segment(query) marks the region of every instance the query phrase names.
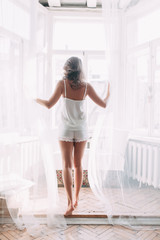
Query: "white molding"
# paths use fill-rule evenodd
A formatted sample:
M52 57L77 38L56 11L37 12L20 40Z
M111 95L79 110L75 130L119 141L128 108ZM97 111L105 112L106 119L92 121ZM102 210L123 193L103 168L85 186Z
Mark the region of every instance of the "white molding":
M153 144L155 143L158 144L156 143L160 144L160 137L156 137L158 138L154 137L141 136L139 135L140 136L136 135L131 135L133 134L130 135L128 140L131 141L141 141L147 143L153 143Z
M135 229L139 227L146 226L155 226L156 229L156 226L160 226L160 217L149 216L145 217L141 216L124 216L123 218L124 222L127 222L126 228L128 226L129 228L129 224L134 228L135 226ZM75 225L80 224L87 224L85 225L92 224L99 225L103 224L106 225L111 224L111 222L107 219L109 218L102 218L98 217L92 218L91 217L87 218L77 218L71 217L69 218L65 218L67 224ZM0 219L0 224L5 224L12 223L14 222L10 219L12 218L4 218ZM112 218L112 223L113 223L112 225L122 225L124 224L120 223L119 216L116 218ZM43 218L37 218L39 223L46 224L47 224L47 218L45 217ZM122 221L122 218L121 219Z
M124 222L126 222L128 223L127 226L130 224L136 227L136 226L147 225L151 226L154 225L160 226L160 217L139 217L134 216L130 218L130 216L125 216L127 217L123 217ZM71 225L80 224L97 224L95 225L107 224L105 225L111 224L111 221L108 220L108 218L100 218L96 217L98 218L66 218L67 225L68 224L73 224ZM116 217L118 218L112 218L112 221L113 225L122 225L121 220L122 222L122 218Z
M92 13L90 14L99 13L103 14L102 13L102 9L100 8L83 8L73 7L75 8L67 7L47 7L48 10L52 12L54 12L54 14L60 12L58 13L62 12L67 13L68 16L70 13L74 13L75 12L79 14L81 13L83 14L87 14Z
M96 50L98 51L94 50L83 50L85 51L81 50L61 50L53 49L52 52L52 54L59 54L59 55L63 54L61 55L66 54L71 54L69 55L76 54L81 54L85 53L85 55L90 55L93 56L91 55L103 56L101 55L105 56L105 51L101 50Z
M160 217L149 217L134 216L130 218L128 217L130 216L125 216L127 217L123 217L124 221L128 223L128 225L126 225L126 227L130 225L132 225L131 228L134 227L138 229L138 227L147 226L154 226L159 228L160 224ZM104 224L106 225L111 224L109 220L106 218L102 218L98 217L94 218L88 217L90 218L77 218L71 217L73 218L65 218L67 224L75 225L80 224L87 224L85 225L92 224L99 225ZM0 220L0 224L4 224L13 223L12 219L10 218L1 218ZM122 223L120 223L119 218L119 217L115 218L112 218L112 225L121 225L122 227ZM47 218L38 218L38 222L42 223L43 224L47 224ZM122 218L121 219L122 221Z

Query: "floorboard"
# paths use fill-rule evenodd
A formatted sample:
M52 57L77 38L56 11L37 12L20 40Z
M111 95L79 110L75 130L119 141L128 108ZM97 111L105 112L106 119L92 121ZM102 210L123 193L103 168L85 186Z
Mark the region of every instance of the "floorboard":
M9 225L3 225L3 231L0 231L0 240L53 240L85 240L83 239L100 240L132 240L136 239L141 240L160 240L160 230L156 230L153 226L149 231L146 227L143 227L139 230L134 230L126 228L122 226L94 225L86 225L82 224L80 225L68 225L66 229L64 230L58 230L53 233L46 236L40 237L34 237L30 236L26 230L21 231L19 230L9 230ZM0 229L2 229L2 225L0 225ZM6 232L5 230L6 227Z

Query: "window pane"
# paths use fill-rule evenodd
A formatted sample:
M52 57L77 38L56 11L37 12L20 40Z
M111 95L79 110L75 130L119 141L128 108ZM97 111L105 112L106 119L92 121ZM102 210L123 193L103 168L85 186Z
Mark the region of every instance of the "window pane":
M96 21L83 21L73 20L71 21L67 20L61 21L63 20L59 21L56 21L54 25L54 30L53 47L54 49L69 50L104 50L105 48L105 35L103 23L99 21L95 22Z
M157 47L156 52L156 65L159 66L160 66L160 47Z
M149 115L148 88L149 69L149 55L142 55L138 57L137 58L137 64L136 68L137 70L136 77L137 83L136 92L135 97L136 95L135 103L136 101L135 110L135 125L136 129L148 129L149 121Z
M107 76L107 70L105 57L101 56L100 57L98 56L91 56L90 58L89 56L88 63L88 80L89 82L93 81L98 82L103 81L105 80L106 82Z
M143 44L149 41L151 41L155 39L160 38L160 27L159 29L158 24L160 21L160 9L159 9L155 11L152 10L148 13L150 14L142 15L140 18L134 17L134 20L132 17L132 20L127 22L127 47L130 48L138 45Z
M46 59L45 54L40 54L38 55L37 56L37 88L38 88L37 90L37 94L42 97L47 97L45 96L46 90L46 80L45 82L46 78Z
M149 93L149 75L150 70L149 57L149 50L148 48L146 49L142 49L128 56L126 70L127 68L126 87L126 102L127 122L128 126L133 132L134 133L136 132L142 134L147 134L149 129L149 122L150 118L149 113L150 108Z
M138 20L137 32L138 36L138 44L144 43L144 42L152 40L160 37L160 29L157 24L158 23L160 22L160 10L158 10L153 12L143 17Z
M21 47L20 42L14 40L10 40L9 38L2 35L0 37L0 77L1 75L0 82L0 130L3 131L13 131L19 127L20 121L19 115L20 103L21 103L20 98L21 91L20 76L20 51ZM10 96L9 98L7 97Z
M0 18L0 25L5 28L27 39L31 38L30 37L30 20L29 18L30 16L28 11L23 9L14 2L7 0L1 0L1 4L0 8L2 8L2 10Z
M37 44L39 48L40 49L45 47L45 31L46 33L45 29L46 23L46 18L44 14L40 12L38 12L37 23L37 37L36 35L37 39Z
M154 100L153 104L154 112L153 123L154 133L159 135L160 133L160 70L159 70L155 72L154 90Z
M107 86L106 81L108 80L107 69L107 63L105 59L105 56L90 55L89 57L88 55L87 68L88 66L87 73L87 81L91 83L91 84L94 88L99 96L101 96L101 97L105 95L107 91L106 86ZM99 107L89 98L88 99L88 118L89 126L92 127L95 125L97 120Z

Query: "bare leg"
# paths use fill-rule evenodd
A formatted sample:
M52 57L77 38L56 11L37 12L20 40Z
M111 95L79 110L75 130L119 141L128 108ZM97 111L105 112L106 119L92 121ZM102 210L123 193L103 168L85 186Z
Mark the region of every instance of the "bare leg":
M74 150L74 189L75 187L74 196L75 200L74 205L74 207L77 207L78 206L79 194L82 183L83 176L82 163L81 165L83 154L84 154L85 144L86 146L86 141L82 141L84 142L79 142L75 143Z
M74 210L72 194L72 156L73 146L73 142L71 142L59 141L61 150L62 157L63 173L63 178L65 189L67 194L68 202L68 207L64 215L68 215L72 214L73 210Z

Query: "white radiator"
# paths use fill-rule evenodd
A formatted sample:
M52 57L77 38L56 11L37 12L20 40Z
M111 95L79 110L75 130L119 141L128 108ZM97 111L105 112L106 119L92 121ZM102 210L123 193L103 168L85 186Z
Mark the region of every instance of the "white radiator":
M39 162L39 143L38 139L31 137L25 137L27 138L20 137L17 142L3 145L0 149L0 174L1 176L10 174L13 172L19 176L21 177L25 177L26 172L29 171L36 171L35 165L36 167L38 160Z
M9 142L9 138L7 142L0 146L0 198L4 198L6 196L5 194L11 191L15 192L16 191L20 192L21 190L28 189L37 181L38 177L37 172L37 167L40 165L38 164L39 158L39 142L37 138L29 137L17 137L19 138L15 138L14 143L13 141Z
M155 188L160 188L160 143L156 143L148 142L137 140L130 139L128 142L127 153L127 164L128 168L127 173L128 171L128 176L140 182L140 183L147 184L154 187Z

